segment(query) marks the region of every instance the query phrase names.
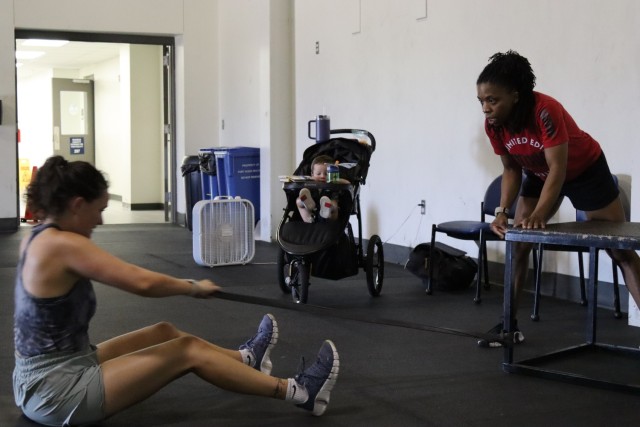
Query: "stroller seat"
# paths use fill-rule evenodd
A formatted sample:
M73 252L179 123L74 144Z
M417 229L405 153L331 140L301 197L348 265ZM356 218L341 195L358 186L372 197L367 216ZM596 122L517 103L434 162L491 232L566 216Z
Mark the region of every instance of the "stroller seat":
M286 183L283 187L287 197L287 208L291 213L289 220L281 224L278 240L284 250L294 255L304 255L328 248L337 240L347 225L352 211L354 186L346 184L333 184L311 181L305 182ZM302 220L297 209L296 200L302 187L310 190L313 199L318 202L321 197L326 195L333 199L337 199L339 212L337 220L327 220L318 218L312 223L307 223Z

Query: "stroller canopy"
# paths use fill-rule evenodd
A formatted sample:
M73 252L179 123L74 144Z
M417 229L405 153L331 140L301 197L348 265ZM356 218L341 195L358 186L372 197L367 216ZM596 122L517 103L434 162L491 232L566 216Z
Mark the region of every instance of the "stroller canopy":
M340 177L347 179L354 185L363 184L364 186L369 167L372 150L371 145L362 143L355 139L345 138L334 138L324 142L315 144L307 148L304 152L303 159L294 173L294 175L311 175L311 164L314 158L320 155L327 155L340 163L345 165L340 167Z

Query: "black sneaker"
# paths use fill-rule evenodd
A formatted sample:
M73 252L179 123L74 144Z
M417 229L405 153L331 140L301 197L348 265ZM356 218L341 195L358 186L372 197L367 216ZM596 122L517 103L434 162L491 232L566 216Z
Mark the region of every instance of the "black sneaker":
M503 347L504 335L504 325L502 321L488 331L487 332L488 335L496 335L496 339L491 339L485 338L478 340L478 346L485 348L496 348ZM514 344L518 344L524 341L524 336L517 326L517 320L514 326L513 336L513 340Z

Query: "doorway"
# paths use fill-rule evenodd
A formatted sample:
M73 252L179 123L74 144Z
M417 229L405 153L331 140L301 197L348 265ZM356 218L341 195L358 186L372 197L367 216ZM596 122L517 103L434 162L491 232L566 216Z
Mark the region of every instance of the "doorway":
M17 59L17 86L19 139L18 154L21 173L20 198L24 188L23 171L43 163L49 155L59 154L70 160L86 160L104 172L110 184L110 207L118 208L117 222L177 222L175 195L177 163L175 153L173 58L174 42L172 38L157 37L16 30L16 52L46 52L37 59ZM35 46L28 48L23 47L24 42Z

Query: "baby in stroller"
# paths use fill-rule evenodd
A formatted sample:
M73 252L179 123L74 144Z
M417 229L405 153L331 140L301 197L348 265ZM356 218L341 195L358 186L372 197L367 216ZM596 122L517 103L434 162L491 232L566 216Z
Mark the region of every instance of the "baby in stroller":
M384 265L381 239L375 234L368 240L366 255L362 235L362 224L359 195L361 186L365 183L371 155L375 148L375 138L368 131L348 129L344 130L331 130L331 134L338 133L350 133L367 137L371 143L362 142L355 138L334 138L308 147L304 152L302 161L294 173L294 177L307 176L307 180L284 181L283 189L288 200L277 233L277 240L281 250L278 257L278 272L280 289L286 293L291 293L295 302L306 303L310 276L334 280L356 275L360 266L367 272L367 285L372 296L377 296L381 291ZM336 182L326 182L326 165L338 163L340 180ZM353 215L357 220L357 235L356 237L350 220ZM316 204L320 204L320 209L316 210Z
M315 221L316 208L317 206L307 187L301 189L298 197L296 201L300 215L304 222L311 223ZM312 160L311 167L311 179L320 182L326 182L327 178L327 166L335 162L329 155L319 155ZM336 220L338 217L338 203L337 198L331 198L325 195L321 197L319 201L320 207L318 214L320 218L331 220ZM350 184L349 181L343 178L340 178L335 182L343 184Z

